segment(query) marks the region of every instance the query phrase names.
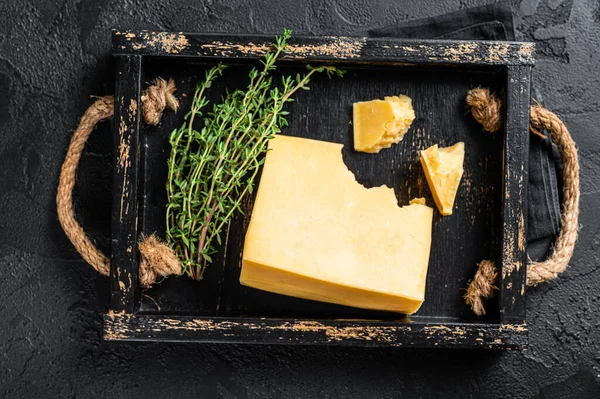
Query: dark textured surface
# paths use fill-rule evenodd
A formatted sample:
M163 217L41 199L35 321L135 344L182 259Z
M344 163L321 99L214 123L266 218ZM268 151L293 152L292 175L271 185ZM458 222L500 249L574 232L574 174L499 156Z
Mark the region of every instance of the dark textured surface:
M259 346L234 346L106 343L101 340L101 318L108 301L108 279L99 276L79 258L60 229L53 206L59 170L70 135L93 94L105 94L105 84L113 79L114 62L110 58L109 28L270 33L279 32L283 25L305 34L343 34L425 16L430 16L486 2L470 0L408 3L386 0L374 1L362 8L357 1L328 0L307 2L293 1L221 2L159 1L3 1L0 5L0 243L0 393L7 397L157 397L202 395L206 397L399 397L429 397L436 393L449 397L531 397L552 398L600 396L600 248L600 218L596 212L600 205L600 132L600 73L600 8L596 0L535 0L513 1L519 39L537 41L538 51L534 79L538 100L563 117L578 142L582 172L581 235L570 269L559 279L527 292L530 349L522 353L508 353ZM111 140L106 126L93 135L84 155L76 197L79 218L106 249L110 232Z

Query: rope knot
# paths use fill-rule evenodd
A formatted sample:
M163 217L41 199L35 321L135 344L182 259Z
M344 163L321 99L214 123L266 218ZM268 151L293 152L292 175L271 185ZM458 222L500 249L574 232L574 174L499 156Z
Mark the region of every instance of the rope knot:
M484 299L488 299L492 297L494 293L498 288L494 285L498 274L494 262L489 260L482 260L474 277L468 286L467 291L464 297L466 304L470 306L475 314L479 316L486 314L484 303Z
M157 125L162 117L163 112L167 107L175 112L176 112L180 104L174 95L176 88L174 81L170 78L168 82L159 77L155 81L153 85L149 86L144 95L141 96L144 121L151 125Z
M139 245L140 256L139 273L139 277L140 285L144 288L148 288L158 280L158 278L162 278L172 274L181 274L181 266L176 255L170 247L153 234L147 237L143 237Z
M502 118L502 100L494 93L490 93L489 89L485 88L476 88L469 91L467 96L466 101L470 108L473 116L482 126L484 130L490 133L494 133L500 130Z

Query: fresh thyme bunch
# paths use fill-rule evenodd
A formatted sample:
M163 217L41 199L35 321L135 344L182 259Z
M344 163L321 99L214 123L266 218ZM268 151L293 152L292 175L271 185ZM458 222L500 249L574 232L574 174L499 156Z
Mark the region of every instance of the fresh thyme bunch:
M285 103L293 101L291 97L298 89L308 90L309 77L318 72L326 72L329 77L333 75L343 76L344 71L332 66L308 67L308 73L282 77L281 87L275 86L270 72L276 69L275 63L278 57L286 51L287 42L291 35L291 30L284 30L283 36L277 37L271 51L264 56L261 69L253 68L249 74L250 82L245 90L236 90L225 95L219 104L212 104L212 110L204 114L203 110L210 104L204 95L215 79L223 75L226 65L220 64L207 71L204 80L197 85L191 107L182 126L170 135L171 153L168 162L168 178L167 187L168 203L166 213L167 239L182 263L183 272L195 279L201 279L205 270L222 239L221 234L237 211L242 213L241 204L244 196L253 191L254 181L267 149L267 142L287 124L286 116L288 112L283 109Z

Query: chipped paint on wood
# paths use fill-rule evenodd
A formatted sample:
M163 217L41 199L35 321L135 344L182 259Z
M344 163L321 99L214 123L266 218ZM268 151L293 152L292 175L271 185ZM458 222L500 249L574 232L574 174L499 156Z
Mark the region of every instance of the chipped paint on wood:
M123 173L123 181L121 194L119 218L121 222L123 219L123 215L128 213L128 208L129 204L128 197L128 187L127 183L128 175L128 171L131 165L130 158L130 151L129 136L127 133L128 127L122 114L121 116L119 126L119 156L118 169Z
M515 52L520 51L518 54L518 61L525 63L533 63L533 58L527 49L534 49L530 43L526 43L517 48L515 43L501 42L477 42L459 41L451 44L441 44L437 42L433 44L394 45L395 44L380 44L378 48L386 50L394 49L401 50L403 54L399 56L424 55L428 60L440 62L469 63L506 64L513 64L512 59Z
M366 42L366 38L352 38L329 37L325 38L326 42L318 45L306 45L290 44L288 48L289 53L285 54L284 58L291 56L295 58L303 57L312 55L313 56L327 56L339 58L350 59L360 57L363 48Z
M527 172L529 133L530 90L531 78L531 66L527 65L507 67L505 101L504 175L503 186L504 197L503 204L503 223L501 260L502 266L502 280L500 290L500 323L519 323L525 320L526 306L524 298L524 289L526 277L526 228ZM496 46L496 53L489 56L501 56L506 49L500 46ZM519 44L519 48L526 51L534 47L523 47Z
M348 339L357 339L359 340L393 342L395 334L396 334L407 328L402 326L371 326L367 325L361 326L339 326L325 325L319 322L311 321L302 321L291 323L285 323L279 326L267 327L265 329L284 330L299 332L319 332L323 333L332 341L340 341Z
M503 279L505 279L509 277L517 267L518 262L508 262L503 265L502 271L502 275Z
M132 283L131 274L128 270L124 270L120 267L117 267L116 272L116 278L118 282L119 290L121 297L122 301L126 301L127 297L131 291L132 287ZM127 281L127 284L124 282Z
M130 99L129 112L130 117L133 117L137 110L137 101L134 99Z
M260 329L260 330L285 332L306 333L310 332L323 333L328 338L330 342L351 339L374 341L393 342L395 335L400 332L405 331L411 331L410 327L402 326L383 326L379 327L366 325L362 326L343 326L343 327L328 325L314 321L303 321L287 322L277 325L262 325L246 322L240 323L232 321L223 321L217 322L213 320L196 319L194 320L181 322L178 320L166 318L157 322L159 326L193 331L202 331L229 330L242 327L252 330Z
M119 168L124 169L128 166L129 154L129 146L126 140L127 135L126 135L128 128L124 118L121 115L119 126L120 145L119 146Z
M133 49L138 50L145 48L152 48L163 51L168 54L178 54L183 50L189 46L189 41L187 37L180 32L179 33L143 31L139 33L129 32L116 32L115 35L120 35L125 37L127 41L130 41Z
M532 43L522 43L520 47L518 52L520 60L523 61L533 61L534 57L534 44Z
M429 326L424 328L425 332L431 334L435 334L441 332L446 333L451 331L450 327L442 325L432 325L434 326Z
M281 58L300 58L313 55L322 55L343 58L355 58L360 57L362 48L366 42L366 38L328 37L323 37L324 43L313 45L303 45L290 43L287 48L287 52ZM118 32L114 34L123 36L131 43L132 50L152 49L161 50L169 54L178 54L190 46L189 39L181 33L155 32L149 32L145 31L137 34L132 32L126 33ZM219 55L225 57L237 54L262 56L271 49L270 43L255 43L251 41L247 43L238 43L216 40L209 43L203 43L199 45L199 49L208 50L208 54ZM196 55L208 55L204 51L196 51Z
M127 201L128 193L127 184L128 173L131 166L130 156L129 154L130 150L129 135L127 134L128 128L121 115L120 135L121 139L119 153L120 165L123 171L123 188L121 200L121 209L120 213L122 222L123 214L127 215L129 212L130 201ZM135 120L137 111L137 101L134 99L130 99L130 103L128 109L129 122ZM127 142L125 142L125 137L127 137ZM123 207L123 202L126 205Z
M108 328L105 328L104 333L104 339L109 341L122 340L127 339L131 337L130 329L128 327L128 322L131 317L132 316L121 312L116 312L110 311L105 318L105 322Z
M294 37L290 41L287 52L281 58L290 59L312 58L327 60L343 60L354 59L366 62L375 58L378 62L439 63L459 63L505 65L534 64L533 43L469 41L431 41L425 40L331 36L319 37ZM272 37L266 36L189 34L162 32L115 32L113 46L115 53L154 55L159 56L180 55L225 58L247 58L262 57L271 47Z
M363 342L370 345L389 346L437 346L452 347L467 342L476 346L490 346L496 348L520 347L524 345L521 337L526 331L523 325L451 325L419 325L400 322L358 323L340 320L327 321L276 320L239 318L219 319L167 316L133 315L122 313L109 312L105 318L105 340L154 340L166 334L174 340L189 340L193 336L195 341L201 341L293 343L317 342L323 344L349 344L353 342Z
M113 241L111 261L111 308L115 310L131 312L136 308L135 299L137 288L136 282L137 264L136 244L137 238L137 211L136 207L137 195L138 158L139 152L138 144L141 82L142 56L118 56L116 61L118 70L116 86L115 103L116 136L115 141L115 169L112 232ZM134 35L125 32L126 40L134 40ZM122 336L121 332L116 332L116 337Z
M500 327L500 331L507 330L509 330L519 332L526 332L527 330L526 325L524 324L502 324Z
M127 181L129 173L128 173L131 166L130 155L130 135L128 134L129 128L125 120L124 115L121 115L119 125L119 136L120 140L119 147L119 160L118 167L123 173L123 180L121 198L120 217L120 221L123 221L123 216L129 214L128 188ZM137 112L137 101L134 99L130 99L127 113L129 122L135 120ZM121 98L121 103L123 103L125 99Z
M314 45L302 45L291 43L286 48L287 52L280 57L283 59L288 59L303 58L311 56L324 56L348 59L360 57L362 49L366 39L355 39L331 37L325 43ZM209 54L224 56L234 56L237 54L248 56L252 55L261 57L268 52L273 47L268 43L257 43L252 42L244 43L238 43L218 41L198 45L201 50L208 50ZM207 51L198 51L196 55L200 56L207 55Z
M114 320L116 316L124 315L127 313L123 311L118 311L110 310L105 314L112 320Z
M235 51L239 52L246 55L257 55L262 56L271 49L271 46L266 44L255 44L251 42L247 44L239 44L217 41L200 45L200 48L209 50L211 52L217 52L225 56L229 56L233 55ZM201 56L205 54L201 52L197 52L197 55Z
M450 47L445 50L443 54L450 59L454 61L466 60L470 61L474 61L476 57L476 51L479 46L475 43L462 43L455 47Z
M517 237L518 247L519 251L525 251L526 249L526 225L524 220L524 216L523 212L520 212L519 222L518 229L518 239Z
M488 61L491 63L499 63L509 54L510 46L508 43L496 43L488 46Z
M443 325L436 325L432 326L428 326L424 327L424 333L428 335L427 339L430 339L434 337L437 339L441 339L451 341L459 340L468 335L468 333L465 327L455 326L451 327Z
M516 224L516 230L511 226L505 226L504 233L503 255L504 259L504 263L502 269L502 274L503 278L509 277L513 272L515 270L519 271L523 263L516 254L515 248L519 254L525 251L526 242L526 238L524 218L522 210L514 210L519 212L519 217ZM506 199L510 198L507 190ZM518 197L522 198L522 195ZM511 218L510 220L515 220Z

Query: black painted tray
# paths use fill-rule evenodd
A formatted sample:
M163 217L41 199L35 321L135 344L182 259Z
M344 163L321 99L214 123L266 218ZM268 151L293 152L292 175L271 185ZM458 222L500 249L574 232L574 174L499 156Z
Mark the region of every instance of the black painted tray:
M521 349L528 343L525 324L526 208L528 137L531 69L534 64L532 43L500 42L431 41L337 37L294 37L278 71L285 74L304 68L306 63L337 63L348 71L343 79L314 78L310 90L298 93L296 101L288 106L290 125L283 134L344 143L343 159L360 183L368 187L384 184L395 188L401 206L414 197L424 196L429 206L435 206L418 160L418 151L434 144L447 145L463 140L466 145L465 170L452 217L443 217L434 212L432 245L425 302L417 314L407 317L291 298L240 286L239 279L243 242L254 199L250 196L244 203L245 214L231 223L225 245L199 283L185 277L171 277L142 294L137 279L138 258L136 244L141 234L157 233L164 237L165 189L169 133L182 122L185 111L164 116L160 125L152 128L141 123L139 107L129 107L140 102L141 86L159 76L175 78L183 110L187 109L196 83L210 66L221 60L231 66L210 90L216 100L226 87L244 86L249 67L263 55L273 37L143 32L113 32L113 51L117 61L115 132L115 167L112 238L111 310L105 317L105 339L114 340L326 344L377 346L492 348ZM398 94L411 96L417 117L402 142L375 155L354 152L352 148L351 103ZM494 136L483 133L480 126L467 114L464 100L468 90L480 85L502 94L505 106L504 128ZM461 298L481 259L492 259L502 267L498 295L487 304L488 315L476 318ZM128 146L131 162L121 165L118 156Z

